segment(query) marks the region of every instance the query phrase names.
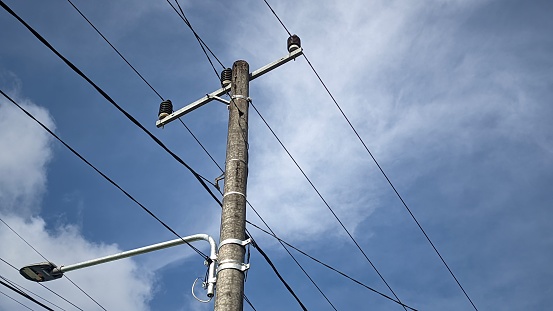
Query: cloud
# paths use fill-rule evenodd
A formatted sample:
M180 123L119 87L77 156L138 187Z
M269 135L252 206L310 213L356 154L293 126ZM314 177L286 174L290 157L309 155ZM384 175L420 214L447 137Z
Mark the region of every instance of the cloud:
M466 28L466 22L480 2L438 1L431 7L406 1L349 2L347 6L331 1L322 1L312 10L298 10L296 6L279 5L274 8L292 32L300 35L307 55L373 154L401 189L405 189L430 172L451 164L453 159L461 160L487 150L500 158L504 157L495 146L497 142L506 142L512 146L522 140L529 140L547 150L548 140L544 134L532 138L536 126L545 126L543 99L527 91L526 85L532 81L526 70L524 60L510 55L508 47L517 44L505 33L484 32L476 33ZM254 102L282 141L334 210L352 232L382 204L384 190L388 188L372 161L303 59L298 59L253 82L250 90ZM325 234L334 234L339 225L252 109L250 115L251 165L248 189L250 200L266 220L277 228L277 233L289 239L314 240ZM263 26L253 29L246 24L240 28L238 42L245 42L233 53L249 56L251 71L269 62L268 55L281 56L285 51L273 42L284 42L285 38L277 22L260 22L273 17L265 6L262 11L253 11L244 19Z
M52 156L50 144L51 139L47 133L21 111L5 98L0 98L0 148L3 152L0 155L0 211L26 216L38 212L37 206L44 192L47 178L46 173L47 165ZM46 110L31 103L23 100L18 102L38 119L45 123L51 129L55 129L54 123Z
M60 265L71 264L120 252L118 245L88 242L75 225L63 224L47 231L45 222L39 217L41 200L45 192L47 179L47 165L53 155L51 139L45 131L5 99L0 99L0 182L0 218L14 230L0 222L0 257L18 268L26 264L46 261L17 236L16 232L48 259ZM142 271L132 260L126 259L96 267L69 272L68 276L84 290L109 310L147 310L152 293L154 279L150 273ZM66 280L58 280L46 285L83 309L96 309L97 305ZM1 262L0 274L66 309L67 304L58 297L35 284L24 280L15 269ZM15 95L15 99L51 129L55 129L55 125L47 110ZM21 306L8 302L2 306L15 310Z

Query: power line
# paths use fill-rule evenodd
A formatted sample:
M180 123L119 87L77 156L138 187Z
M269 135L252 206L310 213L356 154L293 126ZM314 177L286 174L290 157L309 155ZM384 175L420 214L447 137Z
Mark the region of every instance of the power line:
M19 290L28 292L39 298L56 307L64 311L66 311L66 310L50 301L41 296L22 286L12 281L7 280L5 277L1 276L0 277L0 278L5 280L5 281L10 283L13 286L18 288ZM14 266L2 258L0 258L0 261L2 261L17 271L19 270Z
M474 309L479 311L468 294L460 283L457 278L431 240L402 197L397 190L367 146L341 107L309 60L304 51L303 55L312 70L328 94L339 110L342 115L349 125L365 149L377 166L399 199L419 228L451 275L466 297ZM290 36L291 34L287 28L266 0L263 0Z
M144 77L123 55L91 21L84 14L81 10L79 10L71 0L67 0L71 5L88 23L121 58L141 79L163 102L164 98ZM196 136L187 125L183 122L181 118L178 118L181 123L200 146L208 155L217 166L220 167L214 159L203 145L197 138ZM209 56L205 55L209 58L207 59L210 60ZM202 44L199 45L203 48Z
M32 245L16 231L10 226L0 217L0 222L1 222L5 225L24 242L40 256L45 260L45 261L50 262L47 258ZM94 302L101 308L105 311L107 311L104 307L93 298L86 292L74 283L69 277L65 276L70 282L74 285L84 294L88 297ZM1 93L9 99L11 100L11 98L7 97L8 96L4 94L2 90L0 90L0 94ZM1 3L2 0L0 0ZM39 122L38 119L37 122Z
M142 208L146 212L172 233L181 239L183 239L179 234L168 225L164 222L151 211L115 182L91 163L79 153L65 142L57 135L31 114L25 109L6 94L0 89L0 93L36 122L45 130L51 135L55 138L74 154L110 183L126 195L130 199ZM182 240L190 247L206 260L210 261L211 259L205 254L195 247L186 241Z
M42 307L47 310L54 311L54 310L37 300L11 284L10 285L11 281L8 280L4 277L0 275L0 284L9 289L13 291L23 297Z
M291 252L288 249L283 242L283 241L278 240L281 245L286 251L293 260L307 277L316 288L319 292L331 306L333 309L337 311L336 307L335 307L326 295L322 290L316 283ZM271 229L267 223L250 203L249 201L246 201L247 203L250 207L264 224L269 230L272 234L273 236L277 236L276 235L272 229ZM251 224L251 223L247 221L247 222Z
M177 155L167 147L153 134L147 129L136 119L119 105L102 89L97 85L77 67L60 53L43 37L22 19L1 0L0 1L0 5L13 16L22 24L42 43L47 47L76 73L86 81L112 105L124 115L128 119L138 127L159 146L173 157L178 162L187 168L203 187L211 196L215 201L221 204L219 199L215 195L209 188L200 175Z
M8 295L2 291L0 291L0 295L1 294L12 300L17 303L26 308L30 310L34 310L20 302L14 298Z
M150 88L153 92L157 94L158 97L163 101L164 99L153 87L131 64L127 60L111 43L92 23L74 4L71 0L67 0L71 5L89 24L112 48L132 69Z
M52 293L81 311L85 311L79 307L56 292L47 287L42 283L36 283L38 284L44 288ZM7 265L11 267L17 271L19 271L19 269L13 265L2 258L0 256L0 261L4 262ZM63 310L62 308L58 306L51 302L27 289L25 289L40 298L59 308Z
M273 233L263 229L251 222L247 221L248 224L254 227L268 235L271 236L280 242L295 250L305 256L323 266L343 276L373 292L382 296L387 299L392 301L414 311L418 310L402 303L398 300L396 300L389 296L380 292L375 289L370 287L362 282L355 279L335 268L325 263L294 246L280 238Z
M256 112L282 147L305 178L335 218L368 262L383 282L388 288L397 300L401 301L379 271L369 258L356 240L343 223L338 216L331 207L329 203L327 202L308 176L288 150L258 110L252 103L252 106Z

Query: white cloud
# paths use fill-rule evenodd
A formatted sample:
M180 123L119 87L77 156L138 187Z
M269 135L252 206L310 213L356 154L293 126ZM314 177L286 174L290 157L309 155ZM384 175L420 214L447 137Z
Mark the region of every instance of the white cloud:
M0 151L0 197L0 211L18 213L16 214L27 216L37 211L36 207L45 189L46 181L46 167L52 155L49 135L32 120L26 116L9 101L1 97L0 102ZM50 129L55 129L54 124L46 110L27 101L19 101L20 104L38 119L45 123Z
M398 186L412 184L421 176L447 162L449 157L464 157L488 148L495 140L502 139L513 142L523 138L530 139L547 148L547 137L531 138L535 125L520 120L535 120L540 113L541 101L531 96L521 84L528 78L519 70L520 60L497 56L496 51L508 56L505 48L512 43L512 38L491 35L468 33L461 30L467 18L480 2L441 1L431 8L408 1L384 1L380 2L350 1L347 6L334 1L323 1L311 10L299 10L297 5L275 5L275 9L292 32L300 35L307 55L375 156ZM388 188L373 163L303 59L288 64L253 82L251 92L257 92L253 100L283 142L335 211L352 231L380 205L382 190ZM289 239L311 240L337 231L338 224L252 110L250 114L252 149L249 188L250 200L279 235ZM247 43L238 47L237 55L248 55L252 70L273 60L268 55L280 56L286 52L266 42L284 42L285 38L276 19L272 23L264 20L274 18L266 7L263 12L256 11L244 19L264 26L252 29L249 22L237 31L242 36L235 41ZM406 171L397 163L426 164L411 167Z
M45 131L3 98L0 103L0 179L0 217L13 229L48 259L58 264L71 264L120 252L116 245L99 244L88 241L81 235L78 228L72 225L63 225L52 231L46 229L44 220L36 216L40 210L40 203L46 187L47 163L52 158L51 139ZM152 274L142 271L132 260L126 259L96 267L71 272L67 274L70 278L108 310L147 310L152 293ZM0 222L0 257L19 268L24 265L44 260L4 224ZM58 280L46 285L83 309L97 309L97 305L66 280ZM0 274L65 308L71 308L59 298L35 284L24 280L18 272L4 263L0 263ZM46 109L37 106L15 95L15 99L51 129L56 128ZM2 298L2 306L14 311L23 307Z

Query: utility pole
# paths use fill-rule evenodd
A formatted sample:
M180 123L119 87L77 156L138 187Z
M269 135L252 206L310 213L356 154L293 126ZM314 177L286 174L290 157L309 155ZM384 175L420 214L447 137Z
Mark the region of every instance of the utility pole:
M229 116L223 200L220 235L221 244L219 248L218 261L219 266L218 270L215 301L215 311L243 311L244 277L244 271L246 267L244 263L245 248L241 244L245 239L246 201L246 195L248 168L248 146L249 66L247 62L240 60L233 63L231 86L231 100L229 106ZM222 269L226 265L227 269Z
M244 283L244 272L249 268L249 264L244 263L245 247L251 240L245 240L246 202L246 192L248 169L248 130L249 82L303 54L299 36L293 35L287 39L287 47L289 54L250 73L248 62L241 60L237 61L233 64L233 68L223 70L221 77L222 87L215 91L174 112L170 99L161 103L156 126L161 127L202 106L215 99L228 105L229 116L225 170L223 202L221 219L219 252L217 256L217 270L215 279L209 278L208 285L216 282L215 311L243 311ZM228 93L230 89L231 101L219 97ZM208 298L214 295L208 291Z

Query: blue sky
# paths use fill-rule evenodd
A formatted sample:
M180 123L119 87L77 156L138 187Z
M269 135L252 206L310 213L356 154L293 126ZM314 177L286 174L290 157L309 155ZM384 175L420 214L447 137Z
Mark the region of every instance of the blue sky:
M553 185L553 72L552 5L548 2L446 0L412 1L302 1L270 3L289 29L300 36L306 53L348 117L443 256L479 310L545 310L553 303L553 229L552 225ZM469 310L473 309L316 78L302 57L250 83L252 101L403 302L419 310ZM3 9L0 13L0 87L182 236L205 232L218 240L220 209L193 176L122 115ZM3 220L55 264L65 265L175 238L174 236L6 100L0 97L0 214ZM248 199L279 237L384 294L391 294L254 111L251 109ZM73 1L163 97L179 108L220 87L217 78L190 31L165 1ZM132 71L67 2L5 2L116 101L203 176L213 181L221 172L179 122L157 130L155 123L160 98ZM202 258L184 246L66 274L108 310L212 310L214 305L194 301L189 290L195 278L205 273ZM198 33L227 68L237 59L247 60L252 71L286 54L287 35L263 1L182 1L183 8ZM299 261L338 310L401 310L397 305L294 252ZM301 310L254 248L245 292L257 310ZM309 310L333 310L278 243L255 228L249 229ZM182 118L219 164L224 165L228 109L214 101ZM44 260L0 222L0 257L17 267ZM22 279L14 269L0 261L0 274L68 310L77 309L39 286ZM46 285L84 310L100 310L97 305L64 279ZM1 294L0 310L28 310ZM0 290L36 310L41 310L2 286ZM261 226L261 221L248 209L248 220ZM197 245L205 253L209 248L201 243Z

